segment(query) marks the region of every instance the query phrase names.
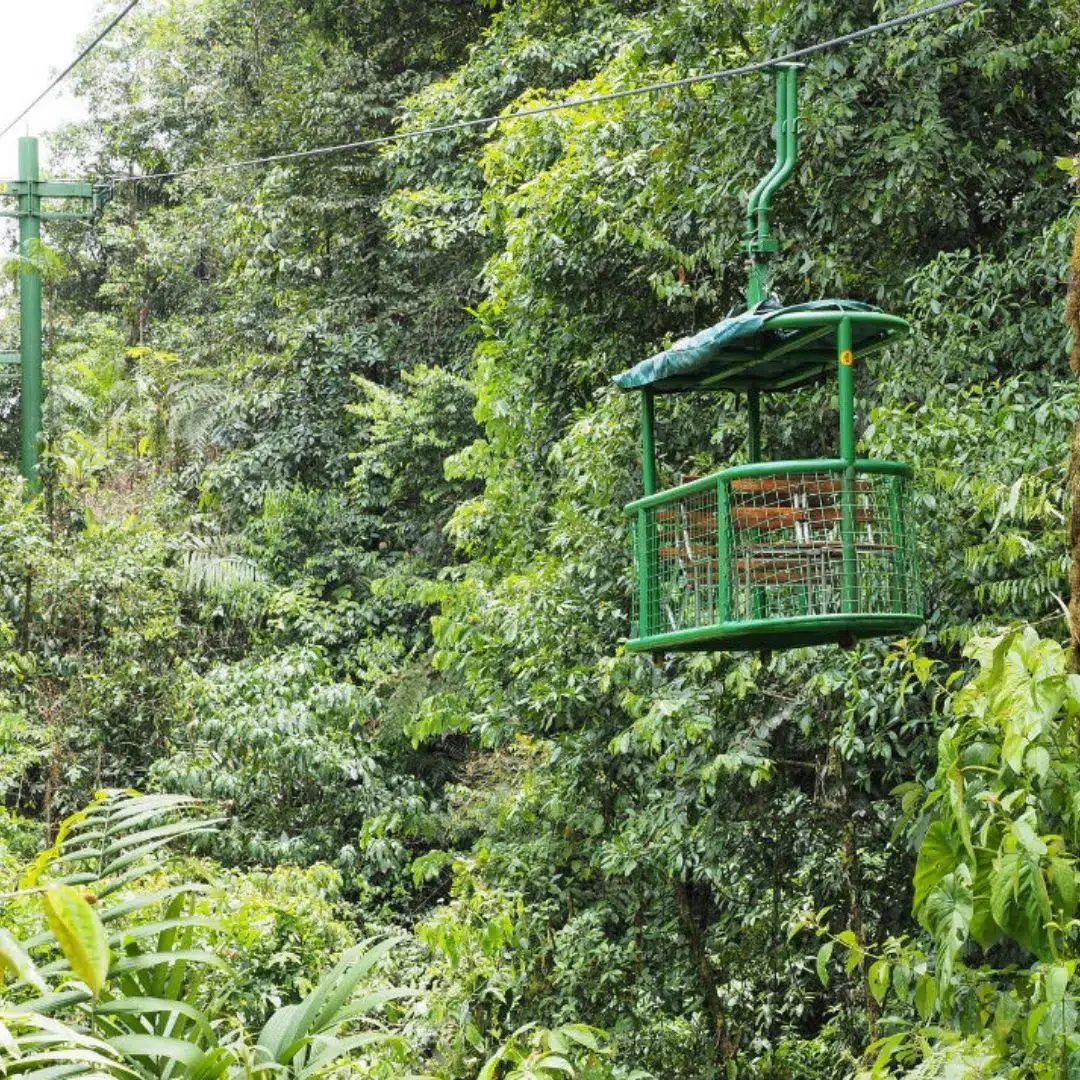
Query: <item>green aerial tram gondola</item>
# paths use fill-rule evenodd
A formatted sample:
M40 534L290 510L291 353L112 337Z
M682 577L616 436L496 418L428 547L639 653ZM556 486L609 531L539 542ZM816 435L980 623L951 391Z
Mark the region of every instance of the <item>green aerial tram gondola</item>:
M829 299L783 307L765 296L766 259L778 246L768 227L771 196L793 171L797 152L797 66L788 64L777 69L776 163L749 197L745 248L751 261L747 309L616 376L620 388L640 391L644 496L627 506L632 528L635 572L633 631L627 648L638 651L785 648L908 633L924 621L910 495L910 465L855 457L854 366L907 333L905 320L863 303ZM749 462L702 477L685 477L677 487L657 492L653 411L657 396L694 391L729 391L746 396ZM834 370L838 380L839 418L837 458L761 461L761 395L789 392L826 378Z

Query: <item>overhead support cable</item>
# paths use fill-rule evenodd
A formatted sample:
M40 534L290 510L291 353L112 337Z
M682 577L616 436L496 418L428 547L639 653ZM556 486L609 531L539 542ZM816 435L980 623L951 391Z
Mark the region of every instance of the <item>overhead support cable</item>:
M105 27L60 74L56 76L46 89L41 93L9 123L0 132L0 138L7 134L59 85L109 34L130 12L138 4L140 0L130 0L126 7L121 10Z
M777 56L727 69L648 84L642 86L558 102L502 114L461 120L345 143L177 170L135 175L117 175L108 178L108 182L117 185L176 179L312 158L376 147L436 135L490 126L529 117L593 105L750 74L795 61L956 8L973 0L942 0L936 4Z

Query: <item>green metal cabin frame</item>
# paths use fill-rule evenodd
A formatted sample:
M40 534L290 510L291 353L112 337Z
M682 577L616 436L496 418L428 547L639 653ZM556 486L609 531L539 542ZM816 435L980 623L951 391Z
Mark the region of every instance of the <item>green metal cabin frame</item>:
M746 310L615 377L618 386L640 392L643 497L627 505L634 551L633 631L627 648L639 651L782 648L905 634L922 624L922 599L911 507L911 468L904 463L856 458L854 367L908 332L905 320L856 301L827 301L784 307L765 301L765 259L777 246L767 223L771 195L791 173L797 151L797 71L790 65L777 71L777 161L750 197L745 248L751 260ZM658 396L693 391L727 391L746 395L749 463L691 479L665 491L656 491L655 409ZM838 381L839 425L836 458L762 461L761 396L788 392L829 377L834 371Z

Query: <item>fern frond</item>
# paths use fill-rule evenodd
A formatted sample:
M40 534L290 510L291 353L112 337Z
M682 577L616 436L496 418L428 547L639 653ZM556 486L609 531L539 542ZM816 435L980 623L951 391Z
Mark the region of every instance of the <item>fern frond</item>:
M228 396L227 388L220 383L197 381L183 384L173 391L168 428L169 439L178 447L195 457L200 457L221 435L224 423L224 405Z
M51 395L64 404L71 410L87 414L92 413L94 406L89 395L71 385L58 382L53 385L50 391Z
M182 554L184 582L192 591L218 595L227 595L237 590L254 586L262 580L262 575L255 560L233 551L231 545L236 542L234 538L225 536L205 539L188 535L185 539L186 547Z

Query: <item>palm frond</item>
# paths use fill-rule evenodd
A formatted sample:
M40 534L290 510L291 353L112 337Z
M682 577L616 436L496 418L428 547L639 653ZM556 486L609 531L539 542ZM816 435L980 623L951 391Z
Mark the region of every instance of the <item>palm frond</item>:
M85 809L67 819L61 827L54 846L41 854L24 877L23 887L32 887L45 880L50 884L89 886L99 899L123 887L136 877L156 871L164 864L159 860L151 860L152 855L176 840L210 832L225 819L208 817L206 807L198 800L187 796L168 794L139 794L121 791L104 792Z
M203 1009L205 972L227 964L202 944L218 923L194 910L195 897L208 887L185 884L103 905L99 902L137 876L161 867L160 851L168 844L212 829L216 822L199 802L186 796L108 792L62 824L53 847L37 860L26 877L33 890L62 883L79 889L83 909L92 904L98 954L110 958L107 976L95 992L73 971L70 935L62 934L63 956L36 969L33 985L44 993L13 1010L0 1009L0 1075L45 1080L69 1076L87 1080L221 1080L243 1076L279 1075L297 1080L315 1080L383 1044L399 1045L401 1037L383 1027L377 1016L393 1001L413 994L409 990L361 985L399 938L350 948L302 1002L277 1009L255 1041L243 1030L231 1040L219 1041L217 1017ZM25 943L25 950L50 948L56 957L57 939L50 930ZM32 964L20 949L16 957L27 971ZM82 1027L71 1026L75 1017L82 1018ZM40 976L50 977L51 992Z
M204 888L196 885L137 896L109 908L100 902L142 877L160 871L167 863L161 852L176 841L212 832L224 819L210 817L201 801L182 795L160 794L142 795L129 792L102 792L94 802L62 823L53 846L42 853L23 876L21 888L38 891L45 885L78 887L94 905L101 922L107 925L166 903L164 922L158 921L157 932L170 948L180 922L170 924L168 920L179 920L184 902ZM26 940L23 945L28 951L56 947L56 936L50 928ZM41 974L54 975L71 971L67 959L61 958L41 968ZM114 931L109 940L109 948L125 945L127 936ZM184 917L187 935L202 922ZM133 983L124 993L145 993L147 988Z
M3 1050L3 1075L38 1080L62 1076L79 1076L84 1080L114 1080L119 1077L136 1077L137 1073L124 1064L119 1053L104 1040L82 1032L57 1019L25 1010L0 1007L0 1046Z
M110 906L103 901L138 878L164 868L163 851L168 845L212 830L221 819L211 818L200 801L181 795L107 792L62 824L53 846L38 859L24 878L24 888L36 892L47 886L46 898L65 890L96 928L91 935L77 921L50 917L50 928L24 942L26 951L43 950L54 958L36 969L36 987L46 993L23 1003L20 1010L45 1022L57 1015L86 1017L86 1025L122 1064L120 1073L101 1071L101 1075L132 1075L143 1080L169 1080L203 1064L204 1057L218 1045L213 1025L197 1005L207 969L229 965L202 945L205 935L219 928L217 920L197 913L194 905L209 886L186 884L128 897ZM45 1059L27 1058L29 1070L15 1069L12 1074L40 1077L87 1075L87 1069L67 1060L71 1049L65 1046L53 1052L46 1072ZM92 987L87 981L87 965L76 962L87 952L92 937L95 956L102 957L107 969ZM61 988L50 993L41 977Z

